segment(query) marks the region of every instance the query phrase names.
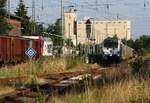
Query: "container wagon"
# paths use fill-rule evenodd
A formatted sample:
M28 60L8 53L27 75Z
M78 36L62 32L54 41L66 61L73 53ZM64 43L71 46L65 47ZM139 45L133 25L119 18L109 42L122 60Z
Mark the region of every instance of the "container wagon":
M41 55L42 57L42 52L43 52L41 48L43 48L43 40L38 39L40 40L29 39L21 37L7 36L0 36L0 64L12 63L23 62L27 61L28 60L28 56L25 53L29 47L29 45L30 43L28 42L32 41L32 48L36 50L34 51L37 51L36 57L35 55L33 59L38 59Z

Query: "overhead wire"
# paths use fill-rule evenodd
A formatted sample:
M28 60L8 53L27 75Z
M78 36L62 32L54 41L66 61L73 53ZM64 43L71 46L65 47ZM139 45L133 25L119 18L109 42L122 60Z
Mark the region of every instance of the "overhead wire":
M135 1L119 0L108 0L110 1L102 0L96 0L95 3L88 0L79 0L81 1L75 0L66 0L65 3L65 5L71 5L71 4L75 5L75 6L78 10L79 11L84 11L84 14L85 16L88 13L94 15L94 14L97 16L95 17L100 17L100 16L107 20L116 19L114 18L127 19L125 18L129 19L133 19L134 17L134 19L141 14L142 16L141 15L141 19L143 15L144 18L145 14L144 16L143 14L146 12L147 16L146 14L147 18L149 16L148 11L149 11L150 3L148 0L144 0L139 2L140 1ZM117 6L118 5L123 5L124 7L128 6L126 7L134 8L133 11L137 10L139 11L137 11L139 15L135 15L131 16L129 15L130 13L129 14L122 12L115 12L114 14L112 9L111 11L111 7L116 8ZM50 3L46 3L45 4L45 0L42 0L42 3L40 4L38 3L35 5L39 7L41 4L41 9L43 10L47 9L48 10L50 8L57 8L55 7L60 6L60 1L58 0L54 0ZM48 15L50 13L46 12L36 12L38 13L42 13L43 15L40 16L46 15L45 16L47 15L49 17L45 17L47 18L50 18L49 15ZM109 16L104 13L103 9L109 9ZM137 6L138 4L139 8L135 8L135 6ZM80 12L81 14L79 15L82 15L83 13L81 12ZM13 8L12 5L11 8ZM145 10L145 12L142 11ZM97 12L98 12L100 13L95 13ZM45 13L47 13L47 14L43 14ZM30 9L29 7L28 9ZM41 16L40 18L42 18ZM46 1L47 2L48 0ZM99 14L101 15L98 15Z

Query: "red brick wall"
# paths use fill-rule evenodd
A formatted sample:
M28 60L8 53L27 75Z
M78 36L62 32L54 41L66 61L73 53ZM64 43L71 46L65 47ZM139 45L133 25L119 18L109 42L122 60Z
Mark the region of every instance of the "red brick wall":
M13 19L11 19L7 21L13 26L13 28L9 33L9 35L14 36L20 36L21 34L21 22L17 20Z

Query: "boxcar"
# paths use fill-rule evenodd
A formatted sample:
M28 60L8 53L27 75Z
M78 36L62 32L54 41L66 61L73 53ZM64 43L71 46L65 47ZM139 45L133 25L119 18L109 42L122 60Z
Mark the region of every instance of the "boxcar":
M34 48L37 53L35 57L32 59L36 59L40 57L42 53L42 49L41 49L43 45L42 44L43 41L39 39L40 40L29 39L21 37L7 36L0 36L0 64L7 63L12 63L23 62L27 60L28 60L28 58L26 54L25 53L29 47L30 43L31 40L32 42L32 48Z

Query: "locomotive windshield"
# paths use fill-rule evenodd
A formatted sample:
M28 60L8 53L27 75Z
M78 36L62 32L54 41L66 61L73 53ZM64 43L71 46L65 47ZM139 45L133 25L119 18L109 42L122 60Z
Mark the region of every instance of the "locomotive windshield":
M105 39L104 42L104 47L110 48L114 47L112 48L117 48L118 46L118 41L117 40L109 39Z
M52 53L52 45L50 44L48 45L47 46L47 51L48 53Z

